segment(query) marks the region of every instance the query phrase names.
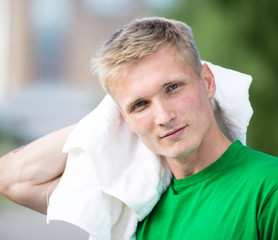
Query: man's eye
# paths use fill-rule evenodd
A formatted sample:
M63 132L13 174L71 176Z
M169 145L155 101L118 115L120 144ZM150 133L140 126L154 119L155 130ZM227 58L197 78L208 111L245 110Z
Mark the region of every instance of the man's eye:
M180 85L181 84L172 84L170 87L169 85L168 92L178 88Z
M139 102L134 105L134 109L144 106L146 103L146 101L141 101Z

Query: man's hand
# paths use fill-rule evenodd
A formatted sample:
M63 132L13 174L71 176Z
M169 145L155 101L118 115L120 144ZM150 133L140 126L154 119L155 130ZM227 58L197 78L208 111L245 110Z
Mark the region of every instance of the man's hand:
M69 134L74 127L74 125L45 136L27 145L15 150L0 158L0 193L16 203L32 209L39 212L46 214L48 199L59 182L64 170L67 157L67 154L63 153L62 150L64 144Z

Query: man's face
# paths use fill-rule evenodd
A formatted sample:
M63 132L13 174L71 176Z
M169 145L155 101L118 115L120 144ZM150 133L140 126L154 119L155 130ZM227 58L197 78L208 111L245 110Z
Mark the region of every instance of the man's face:
M206 138L210 131L213 113L209 100L214 94L215 90L214 79L212 74L205 64L202 68L201 79L195 74L191 67L182 63L171 48L164 48L158 52L122 70L114 86L115 98L121 109L123 116L131 129L142 141L147 147L155 153L170 158L179 158L184 157L195 151Z

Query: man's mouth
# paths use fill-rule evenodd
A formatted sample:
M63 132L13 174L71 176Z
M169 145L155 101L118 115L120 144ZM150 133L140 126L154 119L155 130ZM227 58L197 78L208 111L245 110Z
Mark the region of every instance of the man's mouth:
M183 133L185 129L187 126L183 126L183 127L176 129L170 131L165 133L161 138L163 139L168 138L166 139L171 139L176 137Z

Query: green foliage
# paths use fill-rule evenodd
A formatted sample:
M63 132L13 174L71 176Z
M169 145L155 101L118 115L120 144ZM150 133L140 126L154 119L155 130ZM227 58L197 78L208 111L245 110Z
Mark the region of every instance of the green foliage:
M250 89L250 99L254 112L248 131L247 140L247 144L253 148L273 155L278 156L278 111L276 95L278 94L278 28L278 1L274 0L265 1L261 0L225 0L188 0L184 1L180 0L178 7L168 13L164 12L163 16L180 20L185 22L192 27L194 37L202 59L207 60L219 65L249 74L253 76L253 82Z

